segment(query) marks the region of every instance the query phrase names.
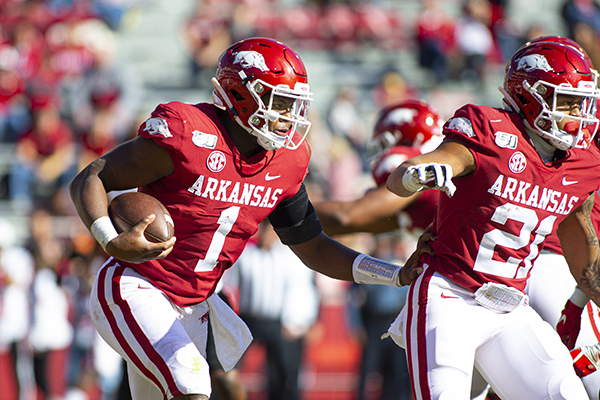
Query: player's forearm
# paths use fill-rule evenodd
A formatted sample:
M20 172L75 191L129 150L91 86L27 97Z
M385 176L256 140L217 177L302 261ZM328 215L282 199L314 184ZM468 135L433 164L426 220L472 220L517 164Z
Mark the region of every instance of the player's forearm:
M392 214L388 215L380 215L381 213L370 212L369 208L362 208L363 212L354 208L345 210L330 210L328 205L335 202L322 202L314 205L325 233L330 236L344 235L358 232L379 233L388 232L399 228L396 216ZM383 205L378 202L377 206L382 207Z
M567 261L572 274L577 281L578 285L589 298L597 304L600 304L600 252L598 244L598 239L595 228L590 216L594 200L593 194L576 210L565 219L560 225L557 232L560 240L564 255Z
M353 232L352 228L351 221L348 217L348 213L344 206L347 203L339 201L322 201L324 202L313 203L313 205L321 223L324 231L327 235L331 236L349 233Z
M359 253L326 236L322 233L309 241L298 245L289 246L303 262L307 266L315 271L336 279L348 281L354 281L352 273L352 265Z
M386 184L387 189L393 193L399 196L404 197L408 197L414 194L415 192L407 189L403 183L403 177L408 167L411 165L408 161L402 164L388 177Z
M578 280L578 286L585 294L589 298L597 305L600 305L600 274L599 259L587 266L584 270L582 279Z
M456 189L452 182L452 178L466 175L471 173L476 169L475 158L466 146L454 140L446 140L439 147L432 151L410 159L401 164L389 177L386 184L388 190L402 197L407 197L418 191L432 188L444 191L451 197Z
M366 284L397 286L409 285L423 270L418 261L423 253L432 253L427 248L421 247L416 250L403 267L395 264L359 253L330 238L322 232L314 238L304 243L289 246L303 262L310 268L318 272L336 279Z

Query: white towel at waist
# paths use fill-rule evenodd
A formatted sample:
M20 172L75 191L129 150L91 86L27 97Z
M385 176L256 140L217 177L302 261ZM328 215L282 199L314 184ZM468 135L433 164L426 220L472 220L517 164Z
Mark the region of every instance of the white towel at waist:
M252 341L253 337L249 329L243 321L217 294L214 294L206 300L209 307L210 318L217 356L224 370L228 371L234 368L237 363Z

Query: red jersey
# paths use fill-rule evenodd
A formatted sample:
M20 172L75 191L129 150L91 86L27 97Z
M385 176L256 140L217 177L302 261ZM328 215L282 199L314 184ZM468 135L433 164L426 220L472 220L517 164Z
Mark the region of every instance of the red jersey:
M545 239L543 246L544 249L558 254L563 254L558 236L555 231ZM591 217L593 225L598 236L600 229L600 195L596 191L594 198L594 203L593 208L591 213Z
M428 190L421 193L418 199L402 210L398 212L400 227L411 231L416 228L423 230L429 226L432 222L439 198L439 190ZM394 146L381 154L376 161L372 170L372 175L378 187L386 184L389 175L402 163L408 159L422 154L420 150L412 147L404 146Z
M217 117L215 107L206 103L194 105L175 102L157 106L147 121L140 126L138 132L141 137L153 140L168 150L174 165L173 173L138 189L155 197L165 205L173 218L177 240L173 250L165 259L155 260L138 264L122 263L135 269L147 278L176 304L180 306L187 306L201 302L212 294L218 281L222 275L238 258L251 236L257 231L259 222L265 219L282 200L292 197L297 193L308 171L310 149L306 141L296 150L281 149L274 151L262 151L248 159L242 156L234 145Z
M469 148L475 158L476 170L467 176L453 179L457 189L453 197L441 195L432 230L438 239L431 243L435 256L424 255L423 260L435 270L457 283L473 291L486 282L496 282L523 290L533 263L546 236L555 231L559 223L586 200L590 193L598 189L600 181L600 153L595 146L587 150L572 149L560 160L544 163L530 141L524 126L516 113L490 107L467 105L458 110L444 126L445 139L457 140Z

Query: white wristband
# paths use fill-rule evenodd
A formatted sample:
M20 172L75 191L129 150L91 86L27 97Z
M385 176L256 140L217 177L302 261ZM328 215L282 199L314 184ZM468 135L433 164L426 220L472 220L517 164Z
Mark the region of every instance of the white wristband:
M112 240L118 236L118 234L109 217L108 216L104 216L95 220L92 224L90 228L91 233L105 251L108 243Z
M371 257L365 254L361 254L355 258L353 264L352 271L355 282L367 284L375 284L393 286L401 286L398 281L399 279L399 274L402 267L388 262Z
M415 177L413 173L413 170L407 169L409 170L406 170L402 178L402 183L403 185L408 191L415 192L422 190L424 186L416 181Z
M580 308L584 308L590 300L584 292L578 287L576 287L576 288L569 300L575 305Z

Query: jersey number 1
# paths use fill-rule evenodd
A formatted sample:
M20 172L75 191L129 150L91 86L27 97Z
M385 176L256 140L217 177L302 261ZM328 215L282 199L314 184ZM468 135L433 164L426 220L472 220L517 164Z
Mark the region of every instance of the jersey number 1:
M239 213L240 207L236 206L232 206L222 211L217 223L219 226L212 238L211 242L204 259L199 260L195 268L195 272L207 272L213 270L217 264L219 255L220 255L223 248L226 236L229 234L238 217Z

